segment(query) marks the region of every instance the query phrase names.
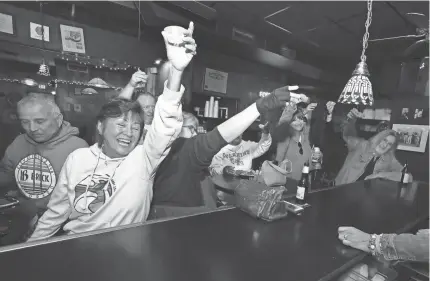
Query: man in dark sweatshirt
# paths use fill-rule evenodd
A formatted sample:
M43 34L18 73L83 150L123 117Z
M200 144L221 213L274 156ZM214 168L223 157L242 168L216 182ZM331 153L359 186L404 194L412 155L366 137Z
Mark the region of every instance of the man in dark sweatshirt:
M199 213L207 210L204 205L202 193L201 182L206 176L205 171L209 166L213 158L222 148L242 134L260 115L283 106L285 102L290 100L290 95L296 99L303 100L308 98L304 95L291 93L290 90L297 90L296 86L288 86L276 90L271 95L261 98L244 110L218 126L210 132L197 135L198 120L190 114L185 114L182 131L178 138L173 143L170 152L160 165L155 176L154 183L154 193L150 215L147 219L157 219L169 217L175 217Z
M16 197L21 201L19 212L30 220L37 221L37 214L41 215L46 210L46 206L49 201L50 195L56 185L59 174L68 155L76 149L89 146L85 141L77 137L80 131L64 120L59 108L52 97L45 94L31 93L19 102L17 106L18 115L25 134L18 135L8 147L0 163L0 193L5 193L9 191L9 195Z

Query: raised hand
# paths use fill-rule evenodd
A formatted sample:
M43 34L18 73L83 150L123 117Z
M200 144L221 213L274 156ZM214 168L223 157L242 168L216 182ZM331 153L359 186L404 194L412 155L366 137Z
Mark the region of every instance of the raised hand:
M265 123L267 124L259 124L259 129L261 129L263 134L269 134L270 130L269 126L269 122Z
M312 111L316 108L317 104L318 103L312 103L308 105L305 110L305 113L311 112Z
M197 45L192 37L194 29L194 25L191 21L187 30L183 29L178 32L182 32L181 38L179 43L177 43L178 39L177 34L173 34L173 32L169 32L169 29L165 29L162 33L165 43L167 55L168 58L174 68L179 71L183 71L188 65L193 57L196 53Z
M298 103L305 102L303 103L308 103L310 99L304 94L302 94L290 93L290 100L295 103L297 104Z
M143 85L147 83L148 75L144 72L139 69L138 71L133 74L128 84L134 88L135 88L140 85Z
M326 107L329 115L331 115L333 113L334 107L336 104L336 102L330 101L329 100L326 104Z
M347 118L352 119L360 118L362 117L362 113L360 112L355 108L354 108L347 114Z
M290 100L293 96L297 98L298 99L300 99L300 95L298 94L297 94L291 92L294 91L298 90L299 87L297 86L283 86L285 87L281 87L274 90L273 93L280 101L285 102Z

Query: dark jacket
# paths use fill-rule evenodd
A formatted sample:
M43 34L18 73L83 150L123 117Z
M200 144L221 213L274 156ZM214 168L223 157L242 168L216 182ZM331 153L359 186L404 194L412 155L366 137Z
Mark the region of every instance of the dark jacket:
M206 170L209 166L213 158L227 143L220 134L217 128L208 133L195 136L191 138L178 138L173 143L170 152L160 165L155 176L154 183L154 193L152 205L174 206L181 207L192 207L204 205L200 182L204 179Z

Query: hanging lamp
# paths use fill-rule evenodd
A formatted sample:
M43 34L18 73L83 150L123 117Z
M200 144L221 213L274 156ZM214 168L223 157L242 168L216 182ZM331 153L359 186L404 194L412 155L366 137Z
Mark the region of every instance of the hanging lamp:
M366 61L367 57L366 58L365 52L368 46L369 32L369 28L371 24L372 18L372 4L373 0L367 0L367 19L365 25L365 33L363 37L363 47L361 57L361 61L357 65L353 72L351 77L344 88L338 100L339 103L347 104L364 105L373 105L374 100L373 96L372 85L369 79L370 75Z

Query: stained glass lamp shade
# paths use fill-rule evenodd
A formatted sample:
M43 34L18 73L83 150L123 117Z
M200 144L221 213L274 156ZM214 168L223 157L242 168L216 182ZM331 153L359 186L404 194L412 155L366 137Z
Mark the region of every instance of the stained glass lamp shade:
M372 0L367 0L367 6L368 10L367 19L365 25L365 33L363 37L363 46L360 63L358 63L349 80L343 90L338 100L339 103L359 105L373 105L374 100L373 96L372 85L369 79L370 75L366 61L367 57L366 58L365 52L368 46L369 33L369 29L372 19Z
M360 105L358 104L369 105L373 105L374 100L373 96L372 85L369 79L370 74L369 73L367 65L365 62L360 62L357 66L353 73L351 77L344 88L339 98L338 102L345 104L353 104Z

